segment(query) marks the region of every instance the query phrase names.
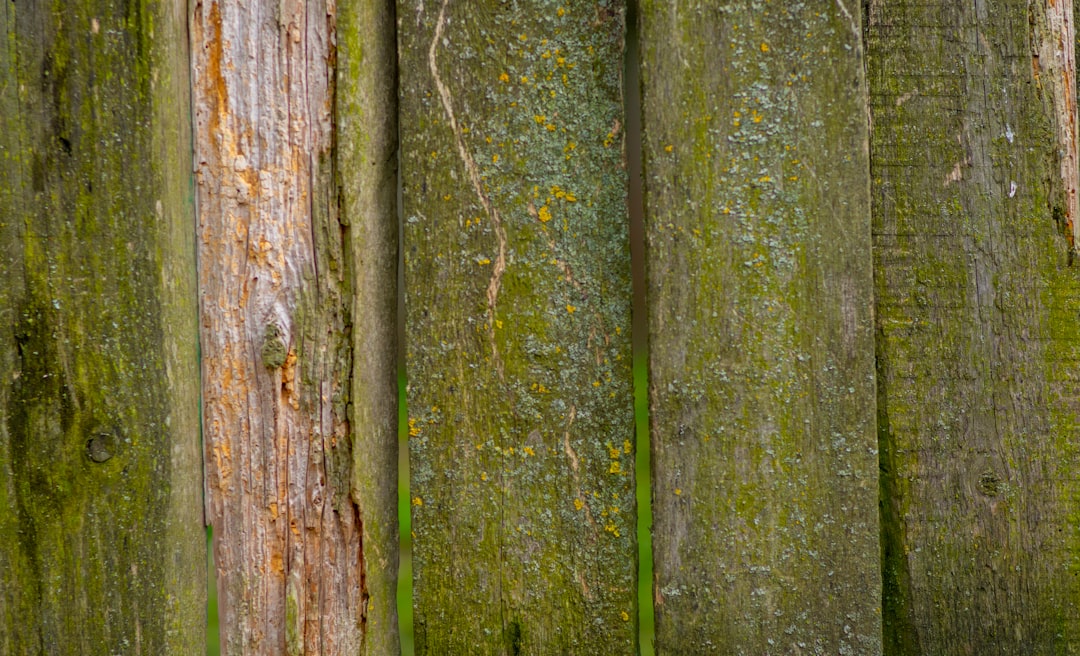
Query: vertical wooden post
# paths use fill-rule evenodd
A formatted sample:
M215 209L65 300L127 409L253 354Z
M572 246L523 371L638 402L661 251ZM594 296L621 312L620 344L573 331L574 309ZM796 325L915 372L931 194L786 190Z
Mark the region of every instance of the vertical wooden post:
M198 375L185 3L82 0L62 3L8 2L0 9L0 435L0 654L191 654L203 649L205 620L205 538L202 521L198 437Z
M636 571L632 387L629 331L631 298L621 84L624 8L621 2L461 3L399 2L407 319L407 360L414 552L416 650L420 653L633 653L636 648Z
M393 591L396 579L396 410L394 352L396 260L393 6L377 2L238 1L198 0L191 15L194 73L208 518L213 524L224 652L230 654L391 653L398 648Z
M869 3L868 54L872 110L874 245L877 296L879 428L881 434L886 645L893 654L966 654L1070 653L1080 647L1080 540L1076 506L1080 461L1080 388L1075 368L1080 355L1080 290L1074 244L1076 154L1071 39L1062 31L1072 16L1071 3L998 0L971 3L876 1Z
M692 653L720 649L734 653L880 653L879 572L866 87L864 83L859 3L846 0L798 4L740 1L705 3L645 0L641 9L645 200L647 234L656 624L658 653Z

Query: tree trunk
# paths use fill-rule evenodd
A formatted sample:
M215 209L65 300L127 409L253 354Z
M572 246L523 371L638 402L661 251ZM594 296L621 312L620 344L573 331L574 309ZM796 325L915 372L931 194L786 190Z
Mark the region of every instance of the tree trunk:
M396 268L394 57L393 7L377 2L283 2L198 0L192 14L195 104L208 517L213 524L224 651L229 654L385 654L398 650L394 599L397 563L396 496L396 374L395 370Z
M5 2L0 15L0 317L0 654L190 654L203 650L205 624L205 538L200 510L196 307L186 34L184 2L118 3L107 0L81 0L61 3Z
M1075 370L1080 351L1076 322L1080 307L1080 286L1074 256L1076 156L1072 66L1071 3L1000 0L973 3L874 1L869 4L868 52L872 110L874 245L877 296L879 423L881 441L886 645L894 654L1071 654L1080 644L1076 471L1080 470L1080 385Z
M843 0L790 5L740 1L701 5L645 0L641 11L645 201L648 248L651 437L652 441L656 627L658 652L684 654L721 649L730 653L880 653L879 574L867 115L858 3Z
M635 653L637 640L635 519L632 386L629 331L631 291L622 125L621 75L624 26L622 3L574 1L546 6L404 1L399 3L407 305L407 360L413 527L416 649L418 653Z

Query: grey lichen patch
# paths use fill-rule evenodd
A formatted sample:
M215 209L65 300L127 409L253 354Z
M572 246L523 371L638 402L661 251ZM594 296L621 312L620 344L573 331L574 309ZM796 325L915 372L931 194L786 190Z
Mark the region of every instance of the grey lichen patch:
M288 349L283 339L282 332L280 328L274 323L268 323L265 328L262 347L260 353L264 366L270 369L276 369L280 368L285 364L288 353Z

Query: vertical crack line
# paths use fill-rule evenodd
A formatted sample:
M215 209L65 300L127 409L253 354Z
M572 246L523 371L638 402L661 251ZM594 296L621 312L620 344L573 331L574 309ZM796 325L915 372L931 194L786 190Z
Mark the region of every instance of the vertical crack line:
M495 231L498 242L498 252L487 288L488 320L488 333L491 344L493 362L501 378L503 374L503 369L497 346L495 335L495 315L502 274L506 269L507 239L506 232L499 213L484 192L478 166L466 147L463 135L454 115L450 91L439 75L436 53L445 25L445 13L449 0L443 0L436 22L434 34L428 53L429 67L454 137L458 152L474 190Z

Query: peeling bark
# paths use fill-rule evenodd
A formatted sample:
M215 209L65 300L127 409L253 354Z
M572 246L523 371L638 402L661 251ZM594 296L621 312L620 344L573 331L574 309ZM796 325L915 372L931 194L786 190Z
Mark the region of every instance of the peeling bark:
M339 39L339 6L333 2L253 2L195 2L191 17L194 69L207 499L207 515L213 526L224 652L230 654L383 653L397 649L393 594L397 563L394 518L396 405L392 346L394 294L393 180L392 59L386 52L392 13L388 7L350 3L340 7L344 38ZM335 107L348 114L346 135L335 134ZM374 55L361 63L361 51L370 48ZM346 94L339 102L334 92L339 83Z

